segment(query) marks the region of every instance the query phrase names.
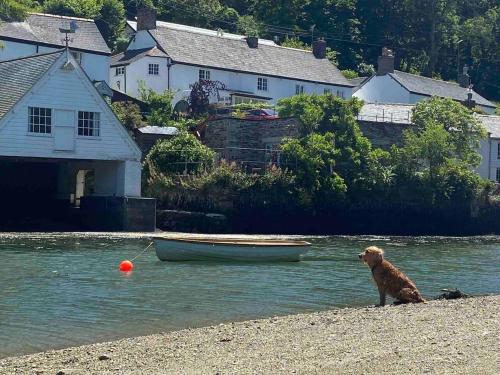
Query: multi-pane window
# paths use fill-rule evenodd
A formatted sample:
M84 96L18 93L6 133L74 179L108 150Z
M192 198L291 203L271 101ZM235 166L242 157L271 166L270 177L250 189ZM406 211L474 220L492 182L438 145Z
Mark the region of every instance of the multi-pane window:
M295 91L296 95L303 94L304 92L304 86L302 85L296 85L296 89Z
M95 137L99 136L100 130L100 114L96 112L78 111L78 135L81 136L95 136Z
M500 159L500 141L497 145L497 158Z
M150 75L159 75L159 64L149 64L148 69L149 76Z
M324 91L325 96L327 94L331 94L331 89L329 88L325 88Z
M336 92L336 96L342 98L344 98L344 92L340 90L337 90Z
M125 67L123 66L119 66L115 68L115 76L117 76L124 75L125 71Z
M199 80L210 80L210 72L211 71L207 70L200 69L199 72Z
M52 110L49 108L29 107L29 132L33 133L50 134L52 125Z
M500 182L500 168L497 168L496 173L496 180L499 184Z
M268 79L266 78L259 77L257 83L257 90L262 91L268 91Z

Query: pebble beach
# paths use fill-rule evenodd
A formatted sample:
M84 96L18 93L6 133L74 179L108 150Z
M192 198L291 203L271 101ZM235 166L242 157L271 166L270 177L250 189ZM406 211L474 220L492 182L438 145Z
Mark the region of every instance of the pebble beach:
M0 374L59 374L318 374L416 374L421 373L444 374L500 374L500 295L445 301L432 301L425 304L337 309L327 311L223 324L215 326L171 332L39 353L30 355L0 359Z

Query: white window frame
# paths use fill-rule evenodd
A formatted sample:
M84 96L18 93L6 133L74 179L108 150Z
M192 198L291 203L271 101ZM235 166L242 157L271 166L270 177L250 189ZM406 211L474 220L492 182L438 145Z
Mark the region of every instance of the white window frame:
M199 79L200 81L205 80L210 80L211 78L211 71L209 70L204 69L200 69L199 72Z
M296 95L299 95L304 93L304 86L302 85L296 84L295 91Z
M125 66L118 66L116 67L115 68L115 76L119 76L124 75L125 71Z
M120 89L121 91L121 81L119 80L116 81L116 85L119 91Z
M77 133L79 137L100 137L100 113L98 112L82 111L78 111L78 116Z
M159 64L157 63L150 63L148 66L148 74L151 75L159 75Z
M268 79L263 77L258 77L257 82L257 90L267 92L269 87L268 83Z
M51 108L37 107L28 107L28 132L32 134L44 134L42 135L52 134L52 120L53 112Z

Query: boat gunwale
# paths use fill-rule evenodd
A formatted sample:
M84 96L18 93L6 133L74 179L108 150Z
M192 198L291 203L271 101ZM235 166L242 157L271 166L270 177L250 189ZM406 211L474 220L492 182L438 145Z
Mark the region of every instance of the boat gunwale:
M225 246L257 247L305 247L312 246L310 242L299 240L264 239L255 239L233 238L222 239L212 238L169 238L156 236L151 238L154 240L179 242L204 245Z

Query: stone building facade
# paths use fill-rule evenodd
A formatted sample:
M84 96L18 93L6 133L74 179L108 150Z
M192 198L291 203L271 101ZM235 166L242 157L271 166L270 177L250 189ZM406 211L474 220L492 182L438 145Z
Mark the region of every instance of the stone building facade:
M284 138L293 138L299 135L298 131L299 125L298 120L294 118L284 118L264 120L249 120L234 118L223 118L206 122L202 138L204 144L217 152L220 158L231 162L235 162L245 167L256 168L263 168L272 163L279 164L279 145Z

